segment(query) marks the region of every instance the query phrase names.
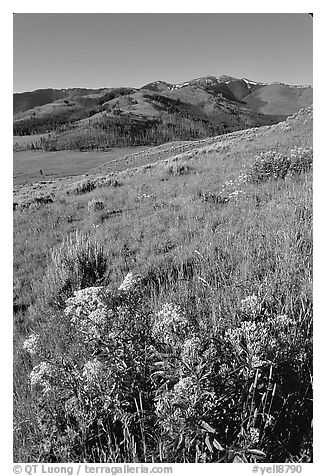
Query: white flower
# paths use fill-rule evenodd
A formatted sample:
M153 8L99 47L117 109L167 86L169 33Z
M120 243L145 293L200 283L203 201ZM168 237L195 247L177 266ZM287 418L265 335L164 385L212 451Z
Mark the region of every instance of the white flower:
M226 339L230 341L238 353L240 354L244 352L247 358L248 366L251 368L255 368L260 366L266 362L263 357L270 339L268 328L265 324L259 323L252 321L242 321L239 327L227 331L225 335Z
M232 328L227 330L225 334L225 338L231 342L234 346L238 348L241 338L242 332L241 334L241 329L238 327L234 328Z
M155 322L152 329L153 336L163 342L172 346L179 346L186 338L190 331L190 323L180 307L174 305L170 303L164 305L161 311L157 313Z
M196 392L196 383L192 377L186 377L181 379L178 383L174 385L173 390L174 395L178 398L178 399L187 397L192 394Z
M64 313L69 317L76 320L80 317L89 315L90 313L99 309L106 309L105 298L105 287L89 287L82 290L76 291L74 292L74 296L66 300L66 307Z
M273 416L269 415L267 415L266 420L266 424L265 422L266 427L270 427L273 423L275 420L275 418Z
M32 355L36 355L38 352L40 347L39 343L40 337L39 339L39 335L35 334L31 334L24 342L23 344L23 348L30 354Z
M66 301L67 306L64 311L65 315L70 318L70 320L77 330L83 334L86 341L89 341L93 339L99 339L106 331L112 312L108 307L106 303L106 292L104 287L90 287L74 293L74 297L70 298Z
M227 377L227 375L228 375L230 371L230 367L226 364L225 363L221 365L219 369L218 374L223 378Z
M259 441L259 429L251 427L249 430L249 436L251 445L252 444L257 444Z
M253 355L252 358L251 364L253 368L261 367L262 365L266 363L266 361L262 360L255 355Z
M254 294L252 295L247 297L241 301L241 311L253 317L255 317L257 314L259 310L260 306L258 299L258 297Z
M82 373L88 384L94 384L99 382L100 380L101 373L103 370L103 363L96 359L89 361L84 364L83 371Z
M32 385L40 384L43 388L43 392L46 393L51 390L52 386L51 386L50 382L55 375L55 371L54 367L50 364L46 362L41 362L40 364L36 365L33 369L30 374L30 381Z
M289 342L293 337L296 329L294 320L290 318L286 315L279 315L279 316L268 318L266 321L266 328L268 328L269 332L273 337L269 339L268 345L271 347L277 347L284 346L284 342Z
M255 335L255 333L257 329L257 325L255 322L249 321L244 321L242 322L241 323L241 330L243 335L249 340L251 337L251 336Z
M275 319L275 324L282 327L286 327L294 325L294 321L286 315L277 315Z

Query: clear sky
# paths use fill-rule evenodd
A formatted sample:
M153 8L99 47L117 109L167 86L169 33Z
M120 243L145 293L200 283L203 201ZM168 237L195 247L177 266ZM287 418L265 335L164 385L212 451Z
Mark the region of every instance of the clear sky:
M91 88L125 86L139 87L151 81L160 80L176 83L207 75L219 76L223 74L265 82L281 81L290 84L312 84L313 19L307 14L301 13L200 13L153 13L123 13L82 14L74 13L19 13L14 15L14 92L29 91L42 88L57 88L86 87Z

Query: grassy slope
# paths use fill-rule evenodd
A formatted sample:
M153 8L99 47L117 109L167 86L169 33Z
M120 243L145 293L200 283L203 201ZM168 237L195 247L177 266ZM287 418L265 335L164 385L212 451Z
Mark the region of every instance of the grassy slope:
M291 118L285 123L273 126L249 130L205 140L156 147L104 166L94 172L94 177L100 178L114 175L123 186L118 188L100 188L86 195L78 197L66 195L66 191L77 178L63 179L49 183L37 183L17 188L15 195L16 202L36 196L52 193L57 196L53 204L39 209L15 213L15 253L15 267L18 286L21 290L19 301L28 304L34 297L31 288L36 276L41 276L46 264L45 260L53 246L62 240L68 233L77 229L90 232L99 239L103 239L114 256L113 264L120 279L128 266L135 261L141 263L144 256L148 257L144 262L156 261L165 256L164 251L160 254L154 242L169 242L170 255L178 254L178 246L189 245L189 239L184 237L190 232L195 244L210 221L218 220L221 213L231 217L232 205L220 210L213 206L203 203L196 195L199 190L212 191L219 188L224 182L236 177L244 164L248 163L260 151L277 147L286 149L299 144L305 145L311 143L311 122L291 126ZM97 225L96 217L87 212L87 204L96 195L102 198L109 209L124 209L122 216L109 218L97 228L93 228L93 220ZM163 160L173 161L173 157L191 167L191 173L184 176L172 176L167 173L167 166ZM125 248L131 249L132 260L125 263L121 258L121 250ZM144 199L137 198L145 193L156 198ZM175 230L175 237L171 237L171 229ZM149 164L158 162L151 169ZM234 209L239 210L238 203ZM196 210L200 217L196 217ZM138 164L143 166L137 169Z
M313 95L313 91L312 87L306 88L292 88L286 85L278 84L270 84L254 91L244 98L245 102L254 110L267 114L295 114L300 108L309 107L312 103Z
M122 187L102 187L79 197L65 195L65 189L72 184L61 179L54 203L39 208L15 212L14 249L15 292L17 305L28 306L37 299L38 287L44 273L47 259L53 247L62 241L68 233L78 229L90 233L92 239L102 242L110 257L111 285L118 284L130 269L155 278L159 284L159 292L152 303L154 307L167 300L177 302L201 319L209 317L212 328L222 319L232 323L237 302L255 291L273 303L277 313L288 313L302 319L308 319L311 298L311 225L312 189L310 173L299 178L246 186L245 195L226 204L216 204L203 201L198 192L215 193L225 183L236 178L259 152L272 149L287 151L294 146L308 146L312 144L312 120L310 114L299 115L275 126L255 129L191 143L191 151L179 151L177 143L166 147L162 156L163 146L145 152L147 166L118 171L106 166L106 170L99 169L93 178L114 174ZM16 314L17 342L29 331L29 322L21 311ZM101 199L109 211L119 211L116 215L88 211L87 204L94 197ZM28 398L28 390L24 391L22 382L17 397L18 421L24 419L23 400ZM186 174L171 174L168 167L180 164L187 165ZM192 277L185 280L183 269L186 262L191 265ZM131 156L130 167L138 165L137 156ZM28 450L23 448L17 453L24 459ZM25 197L34 190L25 188Z

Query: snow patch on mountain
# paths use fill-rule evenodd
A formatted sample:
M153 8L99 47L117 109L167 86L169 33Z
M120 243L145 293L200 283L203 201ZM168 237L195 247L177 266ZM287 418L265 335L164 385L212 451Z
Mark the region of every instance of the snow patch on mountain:
M269 83L258 82L251 80L250 80L246 78L242 78L242 82L243 80L247 85L250 88L254 86L259 85L263 86L268 84Z

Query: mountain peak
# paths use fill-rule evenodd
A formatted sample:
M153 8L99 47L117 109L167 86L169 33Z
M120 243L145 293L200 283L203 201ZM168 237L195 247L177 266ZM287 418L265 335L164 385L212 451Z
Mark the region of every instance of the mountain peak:
M205 86L217 83L218 82L216 77L209 75L211 76L207 76L196 78L192 80L177 84L173 85L173 89L177 89L185 87L191 85L189 86L197 85L201 86Z
M153 82L152 82L145 85L140 88L141 89L146 89L159 92L160 91L167 91L169 90L174 86L170 83L168 83L164 81L158 80Z
M239 81L239 78L233 77L232 76L223 74L223 75L218 76L217 80L221 82L234 81Z
M195 82L204 83L206 84L213 83L217 82L217 78L215 76L211 75L207 75L202 77L196 78L189 82Z
M269 84L267 83L259 82L251 80L247 78L242 78L242 82L243 80L247 85L250 88L254 86L265 86Z

